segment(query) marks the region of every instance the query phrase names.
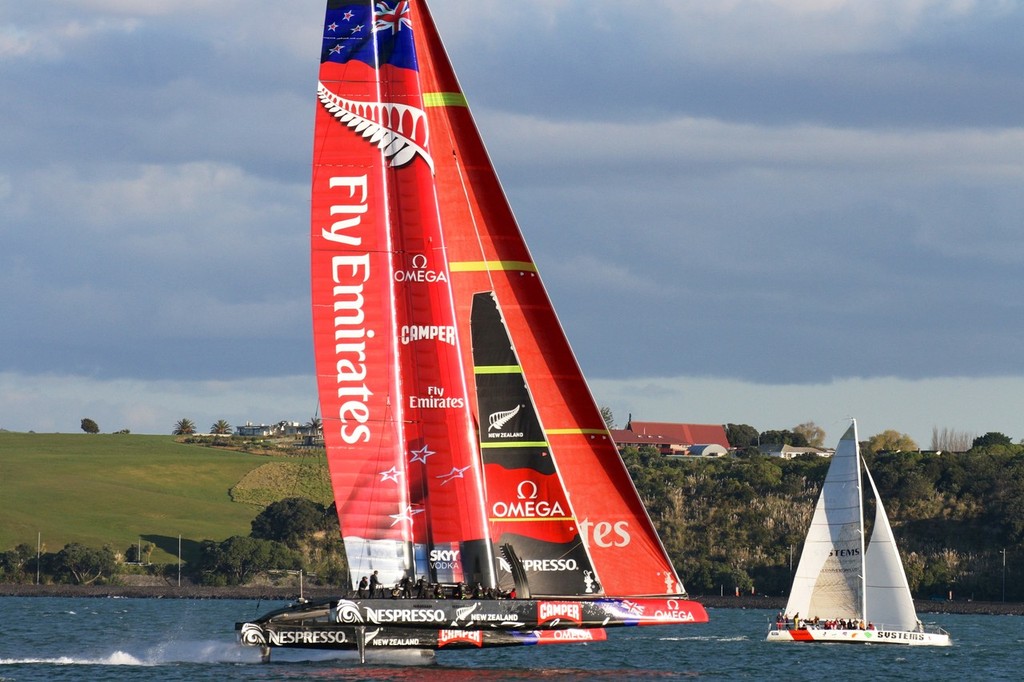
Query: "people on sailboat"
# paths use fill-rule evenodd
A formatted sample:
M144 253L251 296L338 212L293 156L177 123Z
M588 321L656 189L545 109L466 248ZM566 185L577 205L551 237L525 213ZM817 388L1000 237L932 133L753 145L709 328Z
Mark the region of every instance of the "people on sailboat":
M358 587L358 596L361 598L365 598L368 596L369 586L369 581L367 576L363 576L360 581Z
M380 581L378 575L378 571L375 569L370 577L369 584L369 592L370 598L375 598L379 596L380 588Z

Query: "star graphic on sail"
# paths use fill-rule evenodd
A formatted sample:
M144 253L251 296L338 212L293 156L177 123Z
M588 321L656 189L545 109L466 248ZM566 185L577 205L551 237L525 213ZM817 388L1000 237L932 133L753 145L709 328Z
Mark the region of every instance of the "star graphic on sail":
M411 505L407 505L405 509L397 514L389 515L394 520L391 526L393 526L403 521L406 521L412 524L413 516L424 512L424 509L414 509Z
M420 462L426 464L426 458L437 453L430 451L428 446L424 445L421 449L411 451L412 456L408 463Z
M444 479L441 484L441 486L457 478L464 478L464 472L468 470L471 467L467 466L461 468L457 467L453 467L449 473L437 476L435 478Z
M390 480L397 483L399 478L403 474L394 466L389 469L378 473L382 476L381 481L382 482Z

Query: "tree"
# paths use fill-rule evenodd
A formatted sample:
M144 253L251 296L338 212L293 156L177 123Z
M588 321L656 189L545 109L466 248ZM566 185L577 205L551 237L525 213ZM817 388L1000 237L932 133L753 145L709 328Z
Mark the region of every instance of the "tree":
M824 430L812 421L800 424L792 429L794 433L802 435L810 446L819 448L823 446L826 434Z
M89 418L83 418L81 421L81 429L85 432L91 434L97 434L100 430L98 424L93 420Z
M611 408L603 405L600 409L601 415L607 428L610 429L615 429L615 420Z
M30 547L27 543L22 543L13 549L0 553L0 581L15 583L21 582L27 579L29 561L35 559L35 548Z
M902 452L915 451L919 450L918 446L910 436L890 429L882 432L871 437L867 442L866 449L873 453L885 451L894 452Z
M108 575L112 574L116 566L114 554L107 546L102 549L96 549L77 543L69 543L54 558L53 571L57 578L67 580L69 577L74 584L90 584L101 578L104 574Z
M759 432L752 426L745 424L731 424L726 424L726 434L729 444L734 448L743 448L758 445L759 437Z
M220 419L211 426L210 433L216 435L230 435L232 432L232 427L226 420Z
M771 430L760 433L760 444L763 445L767 444L788 445L795 447L805 447L809 445L803 434L787 430Z
M183 418L177 422L173 431L172 432L173 435L191 435L195 434L196 430L195 424L191 419Z
M302 566L298 554L277 542L241 536L233 536L218 544L209 540L202 542L200 565L204 578L204 583L219 582L218 576L222 576L224 581L233 585L244 584L261 572L274 569L295 570Z
M993 446L1009 446L1013 444L1011 438L999 432L989 432L980 437L975 438L972 444L972 448L979 448Z
M293 497L272 503L255 517L251 523L251 535L255 538L281 542L294 549L298 547L302 539L319 531L326 530L328 518L324 506L305 498Z
M947 428L939 429L933 426L931 449L935 451L956 452L965 452L970 449L975 436L967 432L959 432L955 430Z
M310 435L317 437L322 437L322 421L319 417L313 416L305 426L310 431Z

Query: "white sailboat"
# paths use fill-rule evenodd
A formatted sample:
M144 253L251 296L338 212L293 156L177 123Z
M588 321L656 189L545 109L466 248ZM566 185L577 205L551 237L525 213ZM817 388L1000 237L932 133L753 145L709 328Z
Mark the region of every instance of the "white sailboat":
M875 484L860 455L856 424L853 420L839 443L825 479L810 525L785 612L768 634L767 640L779 642L835 642L897 644L927 646L950 646L950 635L940 628L926 628L918 618L894 537ZM875 518L870 542L865 536L863 482L865 478L874 497Z

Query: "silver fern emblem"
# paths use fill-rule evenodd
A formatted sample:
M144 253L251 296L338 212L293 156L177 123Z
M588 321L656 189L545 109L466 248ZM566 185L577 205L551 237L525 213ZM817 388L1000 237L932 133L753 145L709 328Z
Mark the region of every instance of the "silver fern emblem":
M510 410L492 413L489 417L489 431L494 430L501 430L507 422L517 415L521 408L521 405L517 405L516 407Z
M254 623L245 623L242 627L240 633L241 642L246 645L253 646L265 646L267 643L263 629L258 625Z
M343 98L333 93L321 81L318 85L318 98L325 109L341 122L372 144L376 145L393 167L402 167L418 156L422 157L433 172L433 161L425 149L428 133L425 112L421 109L401 104L378 102L360 102Z
M348 600L340 599L335 608L333 616L333 621L341 623L359 623L363 622L362 614L358 605L353 602Z

